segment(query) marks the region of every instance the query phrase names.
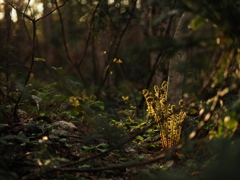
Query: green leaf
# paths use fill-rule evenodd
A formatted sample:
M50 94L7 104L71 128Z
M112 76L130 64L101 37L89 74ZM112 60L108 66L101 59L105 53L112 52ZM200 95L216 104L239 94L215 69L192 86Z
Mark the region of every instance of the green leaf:
M100 101L95 101L94 104L102 110L104 110L104 103Z
M198 16L194 19L193 19L191 23L190 24L190 25L193 30L197 30L202 24L206 22L206 20L202 17Z
M138 136L135 138L141 141L145 140L144 139L143 137L139 135L140 136Z
M90 149L94 149L93 148L85 145L81 147L83 148L82 149L86 150L87 151L92 150Z
M67 139L66 138L62 138L58 141L61 142L66 142Z
M110 145L104 142L103 142L98 145L96 146L99 147L108 148L109 146Z
M69 162L70 160L69 159L57 157L56 160L60 161L61 162Z
M137 157L138 160L143 160L144 158L144 156L140 155L138 156Z
M45 62L47 61L43 58L38 58L34 57L34 61L40 61Z
M64 68L60 67L57 67L59 68L55 67L51 66L53 67L51 68L57 71L60 71Z
M88 168L92 166L88 164L84 164L80 166L77 167L82 168Z

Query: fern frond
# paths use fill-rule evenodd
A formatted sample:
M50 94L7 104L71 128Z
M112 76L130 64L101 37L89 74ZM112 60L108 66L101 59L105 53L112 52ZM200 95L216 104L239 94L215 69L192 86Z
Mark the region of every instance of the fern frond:
M167 94L167 81L164 81L161 86L161 88L159 88L156 84L154 87L154 93L149 92L146 88L142 92L146 100L148 112L148 116L154 117L155 120L158 124L160 132L160 136L162 140L162 143L163 149L168 149L175 145L178 145L180 141L181 131L181 125L186 115L186 113L183 108L184 108L184 102L183 100L179 100L180 110L178 114L176 114L174 105L167 104L166 96Z

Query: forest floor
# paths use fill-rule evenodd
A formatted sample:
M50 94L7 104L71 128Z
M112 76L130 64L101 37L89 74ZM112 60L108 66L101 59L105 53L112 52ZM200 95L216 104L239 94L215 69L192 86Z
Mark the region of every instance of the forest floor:
M1 125L1 136L0 140L2 144L1 150L4 151L1 159L8 164L2 164L2 168L9 172L11 179L78 179L105 180L109 179L116 180L124 179L125 180L143 179L148 176L155 177L150 173L159 172L167 172L171 169L181 169L187 166L186 174L193 176L198 176L198 171L194 169L198 167L196 160L191 157L191 155L185 152L175 151L172 157L172 152L164 154L163 158L159 157L163 154L161 144L158 127L156 125L151 127L145 131L141 132L143 128L150 124L140 119L129 119L125 121L110 121L104 122L106 119L100 116L93 121L70 119L67 117L56 117L51 119L46 116L39 117L35 120L22 114L21 123L18 123L13 126ZM187 121L193 124L196 118L190 117ZM134 136L135 132L140 132L140 134ZM0 177L5 177L4 173ZM195 153L200 153L204 150L200 151Z

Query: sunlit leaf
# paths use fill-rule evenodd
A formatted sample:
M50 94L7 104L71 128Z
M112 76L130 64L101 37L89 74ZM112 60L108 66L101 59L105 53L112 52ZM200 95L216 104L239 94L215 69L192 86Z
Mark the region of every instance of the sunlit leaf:
M138 136L135 138L139 140L142 141L145 139L141 136Z
M36 58L35 56L34 61L41 61L45 62L47 61L43 58Z

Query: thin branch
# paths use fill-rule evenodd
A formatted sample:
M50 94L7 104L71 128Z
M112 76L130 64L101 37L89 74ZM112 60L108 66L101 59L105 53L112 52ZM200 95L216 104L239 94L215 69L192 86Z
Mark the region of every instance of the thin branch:
M66 54L67 54L67 58L73 67L76 69L82 80L84 85L86 86L84 87L88 87L88 86L79 68L77 68L77 67L74 63L70 55L69 50L67 44L65 33L65 30L63 20L62 15L59 8L57 0L55 0L56 8L59 15L61 25L61 29L63 41Z
M99 0L99 1L93 12L90 23L90 28L87 39L86 43L84 48L83 55L78 64L77 65L79 69L86 55L87 50L89 42L91 37L93 25L94 20L95 16L96 13L98 8L100 5L102 1L103 0Z
M136 4L138 0L135 0L133 4L133 7L131 11L130 16L121 34L120 35L119 39L118 40L116 49L114 55L115 58L118 52L118 50L120 46L120 44L124 35L126 32L127 28L128 28L133 17L133 14L136 8Z
M66 4L69 0L66 0L65 3L64 1L62 5L57 5L56 3L57 7L45 15L37 19L36 21L38 21L45 18L46 17L50 15L55 11L58 10ZM56 2L56 1L55 0L55 2Z
M33 28L33 32L32 47L32 52L31 63L27 78L25 81L24 85L26 86L29 80L30 76L31 73L33 68L35 55L36 40L36 21L32 21Z
M124 141L121 143L103 152L99 153L87 158L83 159L79 161L73 162L59 167L62 168L78 165L91 160L105 155L114 150L119 148L135 139L137 136L143 133L153 126L157 124L158 123L154 122L152 123L148 126L142 129L142 130L137 132L129 138Z
M34 19L36 18L32 18L26 14L26 11L27 7L26 8L23 12L16 7L14 5L12 2L7 1L5 2L9 5L24 17L28 19L32 22L33 30L33 32L32 37L33 35L32 42L32 50L31 65L30 65L26 80L25 81L24 86L26 86L30 78L30 74L31 75L34 63L35 54L36 40L36 25L37 21L38 21L46 17L52 13L56 10L60 9L59 8L64 6L68 1L69 0L67 0L60 6L58 6L53 10L49 13L42 17L36 20ZM16 103L13 110L14 117L16 122L19 122L18 113L17 111L18 109L19 104L22 98L22 94L20 94ZM29 0L27 5L28 6L30 2Z
M141 162L128 163L117 165L109 165L108 167L90 168L58 168L54 170L56 171L73 172L88 172L97 171L112 170L127 169L125 168L136 167L143 166L157 162L165 157L166 157L167 153L163 152L161 154L154 158L153 159ZM183 146L180 146L172 148L175 152Z
M21 11L16 7L15 7L13 3L8 1L9 0L6 0L6 3L9 5L15 10L19 13L23 15L23 16L31 21L34 20L32 18L23 12Z
M25 8L24 12L20 11L17 7L15 7L13 3L12 3L7 0L6 1L7 3L19 13L23 15L23 16L31 21L35 21L36 22L43 19L48 16L52 14L52 13L65 5L69 0L66 0L63 4L58 6L54 9L45 15L35 20L34 16L33 18L27 15L26 13L26 9Z
M10 71L9 66L10 68L10 59L9 54L10 56L9 49L7 49L7 51L6 56L7 54L6 62L7 60L6 67L6 81L7 93L7 97L9 94L9 85ZM10 43L11 25L11 18L10 13L7 19L6 20L7 32L7 36L6 43L8 47Z
M30 34L27 28L26 22L24 17L23 15L23 19L25 30L26 30L29 41L31 40ZM31 0L28 0L27 6L26 7L23 13L26 14L26 12Z
M113 58L114 57L116 57L117 56L118 50L120 46L120 44L124 35L125 34L128 27L133 17L133 14L136 7L137 0L135 0L133 6L132 10L131 11L130 16L125 26L120 35L118 39L116 48L114 54ZM101 90L105 84L109 76L110 75L109 70L113 63L111 60L108 68L106 72L105 73L104 79L102 83L98 89L98 90L97 94L99 95Z
M23 13L26 14L26 12L31 0L28 0L28 2Z
M36 40L36 21L32 20L31 23L32 21L33 28L33 32L32 47L32 51L31 64L28 71L27 77L25 81L24 86L26 86L30 78L30 74L31 75L34 63L35 54ZM22 96L22 95L21 93L15 105L14 110L14 116L16 121L19 121L18 117L18 113L17 112L18 106L21 100Z

